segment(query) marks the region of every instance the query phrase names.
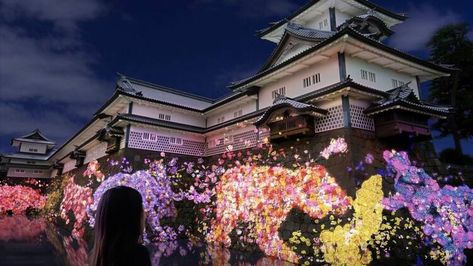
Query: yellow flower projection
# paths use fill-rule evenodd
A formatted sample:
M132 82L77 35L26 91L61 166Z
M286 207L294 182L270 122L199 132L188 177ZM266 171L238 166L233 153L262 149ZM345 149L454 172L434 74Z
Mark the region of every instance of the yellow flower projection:
M326 262L335 265L365 265L371 262L371 252L368 248L368 242L373 234L377 233L382 222L382 216L383 206L381 202L383 198L382 185L382 177L379 175L374 175L364 182L361 187L356 193L356 198L353 203L354 212L354 216L351 222L343 226L337 226L333 231L325 230L321 232L320 237L323 244L321 249L324 253L324 258Z

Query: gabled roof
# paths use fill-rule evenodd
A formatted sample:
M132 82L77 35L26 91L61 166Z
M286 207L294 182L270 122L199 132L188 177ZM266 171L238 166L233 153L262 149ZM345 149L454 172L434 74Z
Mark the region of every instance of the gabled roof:
M310 0L308 3L300 8L284 19L274 23L267 28L260 30L257 34L259 38L263 36L285 24L286 22L290 21L311 7L322 0ZM398 20L403 21L407 19L406 15L395 13L384 8L367 0L354 0L358 3L385 15Z
M36 129L31 132L23 136L15 138L12 139L12 144L14 141L25 142L33 142L47 144L53 145L56 143L54 142L43 135L39 129Z
M2 155L2 157L12 159L18 159L31 160L46 161L57 151L53 149L54 150L51 150L45 154L41 154L25 153L18 153L6 154Z
M250 77L240 81L234 82L228 86L232 89L236 89L252 82L286 66L328 45L334 42L345 35L381 50L417 64L421 66L435 70L444 73L451 73L452 70L442 66L423 60L388 46L380 42L366 36L349 27L344 27L331 37L317 44L313 47L308 49L293 57L279 64L263 70Z
M280 58L284 51L284 49L287 45L291 37L308 42L313 43L312 47L321 42L331 37L336 34L336 32L328 31L322 31L320 30L307 28L295 23L288 23L286 27L285 31L280 41L275 49L274 49L272 54L267 61L263 66L260 71L260 72L273 66L276 61ZM300 53L306 51L301 49ZM306 50L310 48L309 46Z
M303 112L305 113L310 112L313 116L317 116L321 117L326 115L328 112L327 110L313 106L315 105L299 102L294 100L283 96L280 96L274 100L273 105L266 110L254 123L255 126L260 126L267 122L273 112L285 108L290 108L294 109L298 112Z
M412 89L406 84L399 87L389 91L389 95L383 99L375 103L364 111L368 115L372 115L394 109L400 109L417 112L427 115L429 115L440 118L446 118L452 111L451 107L435 105L423 102L417 98Z

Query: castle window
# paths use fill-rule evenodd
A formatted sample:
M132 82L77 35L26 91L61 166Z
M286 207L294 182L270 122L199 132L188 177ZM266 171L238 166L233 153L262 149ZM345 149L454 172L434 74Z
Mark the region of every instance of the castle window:
M236 118L242 115L242 110L241 109L239 110L234 112L234 118Z
M406 83L404 82L399 80L393 79L392 78L392 82L393 88L396 88L404 85Z
M157 135L154 133L143 132L142 135L142 140L147 141L156 142L157 140Z
M311 85L319 83L321 81L320 74L320 72L309 77L303 79L303 87L305 88L311 86Z
M367 70L361 69L361 79L368 80L372 82L376 82L376 74L373 72L368 72Z
M26 171L23 169L16 169L15 171L18 173L23 173Z
M159 119L169 121L171 120L171 115L167 115L162 113L159 113L158 116Z
M38 152L38 149L34 148L29 148L29 151L32 152Z
M170 137L169 139L169 143L172 145L182 145L183 143L182 138L174 137Z
M308 78L304 78L303 81L303 87L305 88L311 85L311 77L306 77Z
M43 171L41 170L34 170L33 172L36 174L43 173Z
M324 26L324 27L328 27L328 20L326 19L325 18L323 22Z
M219 117L218 116L217 123L223 123L225 121L225 117L223 116Z
M368 78L368 72L367 71L362 69L361 72L361 78L365 80L369 79Z
M376 74L372 72L369 72L369 80L372 82L376 82Z
M286 92L285 87L281 87L281 88L272 91L272 99L275 99L280 96L285 96L286 94Z

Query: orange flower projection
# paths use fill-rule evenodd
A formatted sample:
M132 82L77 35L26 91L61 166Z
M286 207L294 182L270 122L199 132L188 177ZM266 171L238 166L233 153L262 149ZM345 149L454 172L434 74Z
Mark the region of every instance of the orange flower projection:
M255 224L254 228L256 243L265 254L294 262L298 262L298 257L279 237L278 230L288 215L292 208L298 208L314 219L321 219L331 212L335 214L343 214L351 204L351 200L338 185L333 178L329 176L324 167L319 165L291 170L281 167L275 167L248 165L238 165L226 171L216 189L216 217L211 224L211 231L207 238L208 243L219 243L228 247L232 243L229 235L239 222L249 222Z

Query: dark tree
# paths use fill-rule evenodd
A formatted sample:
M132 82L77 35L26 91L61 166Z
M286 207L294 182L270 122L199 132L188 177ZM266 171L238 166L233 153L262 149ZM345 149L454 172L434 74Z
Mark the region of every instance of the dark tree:
M455 113L445 120L439 120L434 124L434 128L440 131L442 137L446 136L451 134L454 140L456 153L463 154L460 139L471 138L473 135L473 42L468 38L469 28L468 24L451 24L441 28L436 32L427 44L431 51L430 58L434 63L450 65L455 69L450 77L440 78L433 81L430 88L430 99L435 103L446 105L452 105L455 109Z

